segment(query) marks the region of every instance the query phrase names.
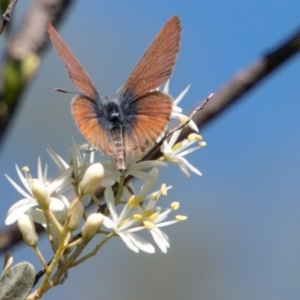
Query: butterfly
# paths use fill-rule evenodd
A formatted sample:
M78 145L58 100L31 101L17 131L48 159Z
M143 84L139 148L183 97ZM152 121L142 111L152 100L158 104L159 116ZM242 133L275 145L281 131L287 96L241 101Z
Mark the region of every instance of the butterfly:
M55 50L66 66L71 81L81 92L72 99L71 110L76 124L83 136L97 149L106 155L114 157L117 169L121 171L126 170L125 157L126 153L140 154L153 145L164 130L170 118L172 110L172 99L166 94L155 89L164 84L170 78L176 61L180 46L181 28L179 16L172 16L156 36L138 63L133 69L125 83L122 87L118 97L106 97L100 96L94 84L89 76L65 42L51 24L47 22L47 30Z

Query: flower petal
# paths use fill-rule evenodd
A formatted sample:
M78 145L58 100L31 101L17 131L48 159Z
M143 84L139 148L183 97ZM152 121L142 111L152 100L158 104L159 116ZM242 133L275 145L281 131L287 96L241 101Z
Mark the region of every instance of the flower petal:
M191 85L190 83L179 95L173 102L173 105L177 105L183 98L188 91Z
M31 199L33 200L34 198L33 199L32 195L27 194L19 185L12 180L9 176L5 174L5 175L8 180L18 192L26 198ZM27 186L27 181L26 184Z
M155 249L152 244L151 244L144 239L137 235L132 233L128 233L127 236L131 241L138 249L147 253L155 253Z
M127 235L121 232L118 233L118 234L126 245L127 245L127 247L136 253L140 252L139 251L139 250L128 237Z
M168 239L168 238L162 231L157 228L153 228L150 232L155 242L160 249L163 253L167 253L167 250L170 246Z
M55 153L53 149L49 147L47 150L48 153L52 159L58 167L61 171L65 170L69 168L69 166L59 155Z
M18 220L19 217L23 214L30 208L37 205L37 203L28 199L23 199L19 201L12 206L10 208L8 212L7 216L5 220L5 224L8 225L12 224L13 223Z

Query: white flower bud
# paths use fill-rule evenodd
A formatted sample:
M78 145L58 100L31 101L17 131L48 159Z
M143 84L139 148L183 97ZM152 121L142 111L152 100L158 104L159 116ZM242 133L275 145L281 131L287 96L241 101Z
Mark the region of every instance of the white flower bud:
M31 189L34 196L39 205L43 208L48 208L50 204L50 197L45 185L45 184L40 181L36 179L31 179Z
M79 183L79 190L82 195L93 193L100 182L104 175L104 169L101 163L94 163L87 168L80 182Z
M82 236L87 239L89 240L90 239L94 236L102 224L104 219L102 214L98 213L94 213L90 215L89 215L84 225L81 230Z
M31 247L35 247L38 241L38 236L36 232L34 224L31 218L26 214L22 214L18 220L18 226L20 231L21 231L23 238L27 245L28 245Z
M82 202L78 201L73 208L70 220L68 226L68 227L71 231L75 230L79 227L80 221L81 221L84 209Z

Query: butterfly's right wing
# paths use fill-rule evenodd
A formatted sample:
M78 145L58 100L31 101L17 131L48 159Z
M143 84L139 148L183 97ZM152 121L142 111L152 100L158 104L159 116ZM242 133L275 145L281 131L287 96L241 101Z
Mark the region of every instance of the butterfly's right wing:
M124 124L125 126L123 135L125 151L133 153L141 153L155 143L155 142L166 127L169 121L172 109L172 99L167 95L158 91L153 91L139 98L135 101L131 102L124 117Z
M180 21L178 16L174 16L167 22L157 35L148 48L136 66L135 66L121 90L120 99L121 101L131 99L136 99L166 83L172 73L173 67L174 67L179 50L180 45L181 29Z
M174 16L167 22L157 35L133 70L122 88L120 95L120 105L122 110L124 121L124 143L125 151L129 152L138 153L142 152L153 144L165 128L170 118L172 109L172 99L166 94L153 90L165 83L171 75L179 50L180 45L181 29L180 21L178 17Z

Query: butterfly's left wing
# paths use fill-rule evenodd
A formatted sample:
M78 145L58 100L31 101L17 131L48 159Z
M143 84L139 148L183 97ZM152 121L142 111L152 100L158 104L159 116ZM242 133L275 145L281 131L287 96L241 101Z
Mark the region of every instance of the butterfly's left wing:
M71 108L74 119L80 131L85 137L95 148L99 150L105 154L110 156L115 155L115 149L114 145L108 125L107 121L104 115L105 114L103 106L98 104L100 101L96 102L88 98L83 95L75 96L72 102Z
M48 21L47 26L47 30L53 45L58 54L64 63L68 71L70 78L72 82L79 90L92 99L94 99L99 95L91 79L80 63L67 45L52 25Z
M165 128L170 118L172 107L172 99L167 95L158 91L154 91L148 93L137 99L132 101L127 106L125 100L122 104L124 121L124 132L123 130L124 147L126 152L140 153L155 143L155 142Z
M70 78L74 85L85 94L74 97L71 108L74 119L80 131L93 146L107 155L114 155L115 151L113 142L109 131L107 127L106 119L104 116L103 106L97 91L91 79L80 63L52 25L48 22L47 26L47 30L54 47L67 68Z

